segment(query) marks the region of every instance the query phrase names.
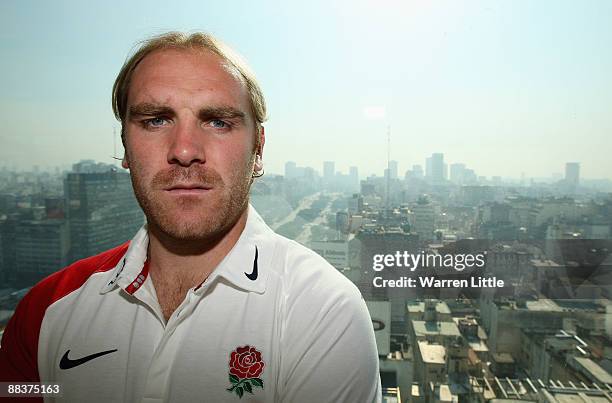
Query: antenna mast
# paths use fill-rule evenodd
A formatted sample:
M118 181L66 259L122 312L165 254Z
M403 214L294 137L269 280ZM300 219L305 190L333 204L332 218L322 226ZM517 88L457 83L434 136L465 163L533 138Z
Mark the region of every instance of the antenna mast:
M391 149L390 148L390 144L391 132L390 125L388 125L387 130L387 162L386 195L386 205L387 215L390 208L390 179L391 181L390 153Z

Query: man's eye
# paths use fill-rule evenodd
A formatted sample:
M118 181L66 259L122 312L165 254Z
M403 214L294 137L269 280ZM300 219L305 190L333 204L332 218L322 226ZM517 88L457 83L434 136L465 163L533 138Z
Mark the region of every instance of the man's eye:
M155 117L153 118L147 119L143 121L143 125L149 127L160 127L167 123L167 119L160 117Z
M216 119L214 119L209 122L209 123L213 128L220 129L224 129L229 127L229 124L222 120Z

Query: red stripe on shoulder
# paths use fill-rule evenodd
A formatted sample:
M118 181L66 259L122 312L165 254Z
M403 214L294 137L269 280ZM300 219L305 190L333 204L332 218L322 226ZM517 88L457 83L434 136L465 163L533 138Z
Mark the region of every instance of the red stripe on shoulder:
M44 309L55 302L82 286L86 282L89 277L95 273L108 271L114 268L120 260L125 254L129 245L129 241L124 244L95 256L80 260L65 268L47 277L33 287L30 293L36 293L36 299L48 301Z
M129 241L119 246L95 256L78 261L67 267L47 277L34 286L24 297L17 307L13 316L8 323L3 335L0 347L0 381L22 381L39 382L38 367L38 343L41 324L47 308L55 302L81 287L93 273L109 271L114 268L127 251Z

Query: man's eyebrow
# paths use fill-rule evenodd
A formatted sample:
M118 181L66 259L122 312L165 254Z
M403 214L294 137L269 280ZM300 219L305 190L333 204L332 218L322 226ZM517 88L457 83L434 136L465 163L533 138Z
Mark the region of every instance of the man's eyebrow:
M236 119L244 120L246 116L244 112L231 106L217 106L213 107L205 107L200 109L198 114L199 120L208 120L213 118ZM150 103L143 103L137 104L129 107L129 115L134 116L170 115L174 115L173 109L167 106Z
M129 115L135 116L152 115L158 115L162 114L169 115L174 114L174 112L171 108L166 106L149 103L142 103L134 105L129 107Z
M204 121L213 118L223 118L228 119L237 118L244 121L246 114L240 110L230 106L219 106L217 107L207 107L200 109L199 114L199 119Z

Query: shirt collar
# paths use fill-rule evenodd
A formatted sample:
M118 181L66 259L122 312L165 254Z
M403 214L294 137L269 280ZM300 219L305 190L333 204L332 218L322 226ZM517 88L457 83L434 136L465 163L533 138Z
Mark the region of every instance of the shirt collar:
M219 264L203 284L196 288L196 292L201 292L220 277L233 285L244 290L257 293L264 293L269 272L268 268L272 257L274 247L271 236L273 232L249 203L246 225L236 244ZM101 293L109 292L117 286L125 289L133 286L135 282L143 283L143 270L147 256L149 237L146 223L137 233L132 240L124 256L112 270L110 270L111 274L101 289ZM144 273L145 278L148 273Z
M235 245L211 274L209 279L206 283L212 283L217 277L221 277L237 287L249 291L261 294L265 292L267 279L269 275L269 266L274 251L273 232L265 223L261 217L249 203L247 222L243 231Z

